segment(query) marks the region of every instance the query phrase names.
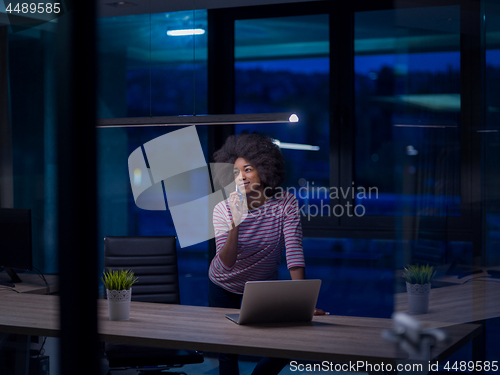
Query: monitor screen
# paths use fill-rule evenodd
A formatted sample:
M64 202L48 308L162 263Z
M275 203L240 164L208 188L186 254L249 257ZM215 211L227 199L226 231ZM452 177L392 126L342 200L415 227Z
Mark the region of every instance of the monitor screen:
M32 270L33 266L32 261L32 243L31 220L31 210L27 209L0 208L0 267L22 270Z

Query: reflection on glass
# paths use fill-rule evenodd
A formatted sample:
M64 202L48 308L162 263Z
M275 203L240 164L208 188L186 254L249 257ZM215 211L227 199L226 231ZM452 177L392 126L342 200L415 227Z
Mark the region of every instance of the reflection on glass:
M485 30L485 40L486 72L485 76L486 96L486 124L485 129L493 130L482 137L485 153L484 188L486 203L486 264L490 266L500 266L500 253L498 249L500 245L500 177L499 171L500 143L500 42L498 36L500 32L500 3L487 0L485 8L486 15Z
M98 118L140 117L171 115L189 115L207 112L207 48L207 33L180 31L190 29L206 30L206 10L136 15L97 19L99 66ZM141 236L176 235L175 228L170 211L149 211L137 207L131 190L133 185L141 186L149 180L149 176L140 169L146 171L149 165L134 169L131 183L127 163L129 155L146 143L165 134L179 129L178 127L158 128L102 129L98 131L98 157L99 238L108 235ZM178 251L179 280L183 304L207 305L206 293L208 241ZM206 160L207 127L196 127ZM196 176L187 183L185 192L189 195L197 180ZM165 206L163 189L159 192Z
M98 103L98 118L136 117L178 115L189 115L207 113L207 30L206 10L189 11L135 15L116 17L103 17L98 19L99 82Z
M47 22L40 25L29 24L30 28L0 25L0 84L2 92L0 97L0 202L2 207L31 209L32 233L33 265L43 272L58 273L58 267L54 260L58 257L57 242L57 214L58 204L57 181L57 131L56 118L58 101L56 95L58 70L56 57L57 51L58 30L56 22Z
M460 15L458 6L360 12L355 15L355 171L354 181L358 187L377 187L379 192L377 199L368 199L358 196L357 201L365 206L367 215L402 215L460 216L460 148L459 144L460 108Z
M120 236L150 236L177 235L170 209L154 211L139 208L136 204L132 190L136 180L141 186L150 181L150 176L136 170L146 170L153 167L149 164L134 166L130 172L128 162L131 154L139 148L142 154L141 146L157 138L174 131L182 129L181 127L147 127L143 128L114 128L98 129L97 134L98 173L97 178L99 218L99 239L109 235ZM208 254L208 242L204 242L184 248L177 243L180 286L183 297L182 304L207 305L205 288L207 284ZM183 194L183 200L192 200L200 197L200 174L196 171L182 180ZM198 135L202 153L201 158L207 160L207 148L208 130L206 126L200 126L195 128ZM158 184L164 206L168 206L162 183Z
M500 35L500 4L496 1L485 1L485 51L486 61L485 84L486 118L485 129L490 130L482 136L484 152L484 187L485 228L484 234L485 252L484 262L488 269L500 267L500 254L498 250L500 245L500 176L499 172L500 148L500 59L500 45L498 36ZM500 358L500 347L495 344L500 326L499 319L489 319L486 323L486 358ZM495 279L489 282L493 284Z
M320 194L314 194L313 190L330 185L329 156L329 15L304 16L241 20L235 21L235 103L236 113L256 113L295 112L298 118L293 118L289 124L249 125L236 125L236 133L257 131L275 138L280 145L286 161L286 179L282 187L297 190L302 187L308 192L296 196L300 204L307 206L315 199L320 202ZM328 195L323 200L328 204Z

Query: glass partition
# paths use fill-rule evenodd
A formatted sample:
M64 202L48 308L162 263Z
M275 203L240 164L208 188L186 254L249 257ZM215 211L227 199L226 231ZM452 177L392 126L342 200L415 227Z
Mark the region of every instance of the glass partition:
M0 208L30 209L31 213L31 249L34 269L15 269L23 283L7 284L0 286L0 294L14 295L24 285L40 281L44 286L41 276L45 274L50 281L55 281L59 271L58 258L58 208L60 203L58 194L57 125L57 112L58 108L57 85L59 76L58 47L60 39L59 16L68 17L69 4L59 3L59 14L45 13L45 9L54 11L52 2L42 2L44 14L17 14L5 10L4 2L0 6ZM43 340L33 337L0 332L0 374L28 373L27 361L30 357L30 350L40 350ZM45 347L52 357L50 366L57 375L59 367L57 356L59 348L58 339L48 338ZM0 275L2 281L11 280L0 266ZM0 246L5 246L5 240L0 238ZM0 258L0 265L6 266Z
M161 13L132 15L116 17L102 17L97 19L98 35L99 69L98 118L112 118L207 114L207 21L206 10ZM188 29L198 30L196 34L182 33Z
M2 118L0 128L2 169L0 189L1 193L0 202L2 207L26 208L32 210L33 259L35 267L43 272L57 273L57 206L56 111L57 107L56 88L57 19L30 28L10 26L6 25L2 26L0 59L2 60L2 89L4 93L0 107Z
M460 10L458 5L361 12L355 13L354 69L355 75L355 153L354 180L358 188L378 187L377 198L358 194L356 201L364 205L368 215L459 216L461 200L460 175L460 115L461 111L460 82Z
M179 127L151 127L147 128L131 128L99 129L97 133L98 175L99 239L99 251L103 254L103 246L102 239L106 236L150 236L177 235L171 213L163 190L161 201L167 209L155 210L149 210L138 207L132 191L132 182L128 164L128 160L133 151L139 148L143 148L145 143L180 129ZM177 240L177 250L180 288L181 292L181 303L189 305L207 305L208 261L208 241L182 248ZM198 171L193 171L184 187L185 199L187 201L198 198L198 194L200 178ZM205 159L209 160L207 153L207 127L199 125L196 129Z
M303 242L306 264L306 273L308 278L321 279L322 283L317 303L318 307L334 315L378 317L390 317L393 311L393 292L394 288L393 267L394 252L405 244L404 243L392 240L363 239L355 238L327 238L305 237ZM290 277L286 267L286 261L283 256L280 267L280 278L289 279Z
M262 132L278 140L286 161L286 179L282 187L303 193L295 195L300 203L305 205L306 213L309 204L318 203L321 199L327 205L330 197L324 193L330 185L329 145L329 76L330 72L329 31L329 16L324 14L318 15L240 20L235 21L235 40L234 44L235 72L235 113L254 113L295 112L299 118L299 123L260 125L236 125L236 132Z
M336 315L388 318L396 311L409 312L406 281L401 273L410 264L429 264L437 267L428 314L411 314L430 327L452 332L475 323L479 328L438 357L441 372L475 366L500 359L500 348L495 344L500 331L500 313L497 302L500 265L500 182L498 170L500 145L500 0L462 1L418 7L401 0L384 9L382 4L371 4L371 9L361 9L362 5L334 6L352 28L353 34L337 35L339 48L353 47L353 56L341 56L329 46L334 14L312 14L307 6L277 15L279 7L263 7L257 18L229 18L234 29L234 43L225 54L234 54L235 98L221 98L223 104L235 102L235 113L296 112L301 120L295 124L235 125L235 133L258 131L273 137L282 149L287 166L284 188L296 194L305 221L313 212L311 207L329 203L333 175L363 191L376 186L377 195L356 194L352 201L365 207L363 222L340 220L308 222L303 241L307 278L320 278L322 285L317 307ZM55 63L57 34L55 21L17 30L0 26L0 207L31 208L33 221L33 262L42 273L58 273L58 261L58 203L56 117L58 72ZM115 118L202 114L207 112L208 49L207 10L198 10L98 18L98 118ZM128 159L135 152L144 157L148 143L183 127L139 127L96 130L98 233L95 242L102 262L103 236L135 236L178 235L164 182L157 187L164 210L141 209L134 194L134 184L141 185L141 174L129 169ZM177 242L182 305L207 305L209 241L183 247ZM346 119L343 130L331 115L337 105L329 94L333 80L352 92L353 118ZM193 171L180 184L185 202L199 198L200 187L210 189L205 174ZM215 133L209 125L195 127L204 163L208 164ZM13 357L13 351L0 346L0 368ZM58 340L48 338L45 348L56 359ZM352 57L352 81L348 72L333 71ZM279 278L289 279L284 256L279 267ZM353 143L348 139L334 140L333 134L353 135ZM181 35L186 28L197 30L195 35ZM55 359L51 364L51 373L59 374ZM5 24L6 15L0 11L0 25ZM462 226L453 225L466 216ZM32 348L39 349L42 343L33 343ZM444 307L446 298L455 299ZM482 373L495 373L491 367ZM152 170L146 157L143 163Z
M207 10L198 10L98 18L99 83L98 100L98 118L110 118L188 115L207 113ZM140 127L132 128L99 129L97 133L98 158L99 240L102 253L102 237L107 236L138 236L177 235L169 210L145 210L136 205L132 192L127 161L131 153L151 140L179 129L179 127ZM181 304L198 305L207 305L208 241L182 249L177 242ZM198 125L197 132L207 161L208 128ZM196 198L194 185L190 185L185 192ZM194 34L185 30L197 30Z
M484 257L483 264L487 270L500 270L500 253L498 249L500 245L500 197L499 193L500 183L499 167L500 149L500 92L499 88L500 82L500 1L494 1L486 0L482 2L484 6L484 41L485 77L485 123L482 129L476 130L480 133L484 155L484 200L485 220L484 243ZM500 319L497 315L496 319L488 319L485 324L486 347L485 352L486 358L500 358L500 348L494 343L500 332ZM499 279L486 274L482 278L488 291L498 288Z

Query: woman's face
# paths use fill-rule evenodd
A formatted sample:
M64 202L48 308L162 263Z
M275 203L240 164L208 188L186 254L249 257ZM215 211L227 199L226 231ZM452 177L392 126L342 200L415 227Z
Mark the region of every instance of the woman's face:
M245 191L245 194L248 196L263 191L263 187L258 173L256 168L249 162L243 158L238 158L234 164L234 171L233 169L236 184L241 192Z

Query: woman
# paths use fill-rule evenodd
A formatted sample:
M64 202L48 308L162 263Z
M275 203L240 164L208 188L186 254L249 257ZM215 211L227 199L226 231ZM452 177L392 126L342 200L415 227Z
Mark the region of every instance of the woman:
M209 274L209 298L211 307L240 308L244 286L247 281L273 280L278 278L278 268L283 248L286 247L286 261L292 280L305 279L305 265L302 246L302 231L298 206L295 196L277 188L284 181L284 159L279 148L269 137L258 134L245 134L230 136L222 148L213 155L217 163L230 163L234 165L234 179L238 190L231 193L228 199L218 204L214 210L214 225L216 236L216 254L210 265ZM263 358L251 374L278 374L289 361L285 359L271 358ZM230 354L219 354L219 371L221 375L238 375L238 356ZM321 310L315 310L316 315L326 314Z

